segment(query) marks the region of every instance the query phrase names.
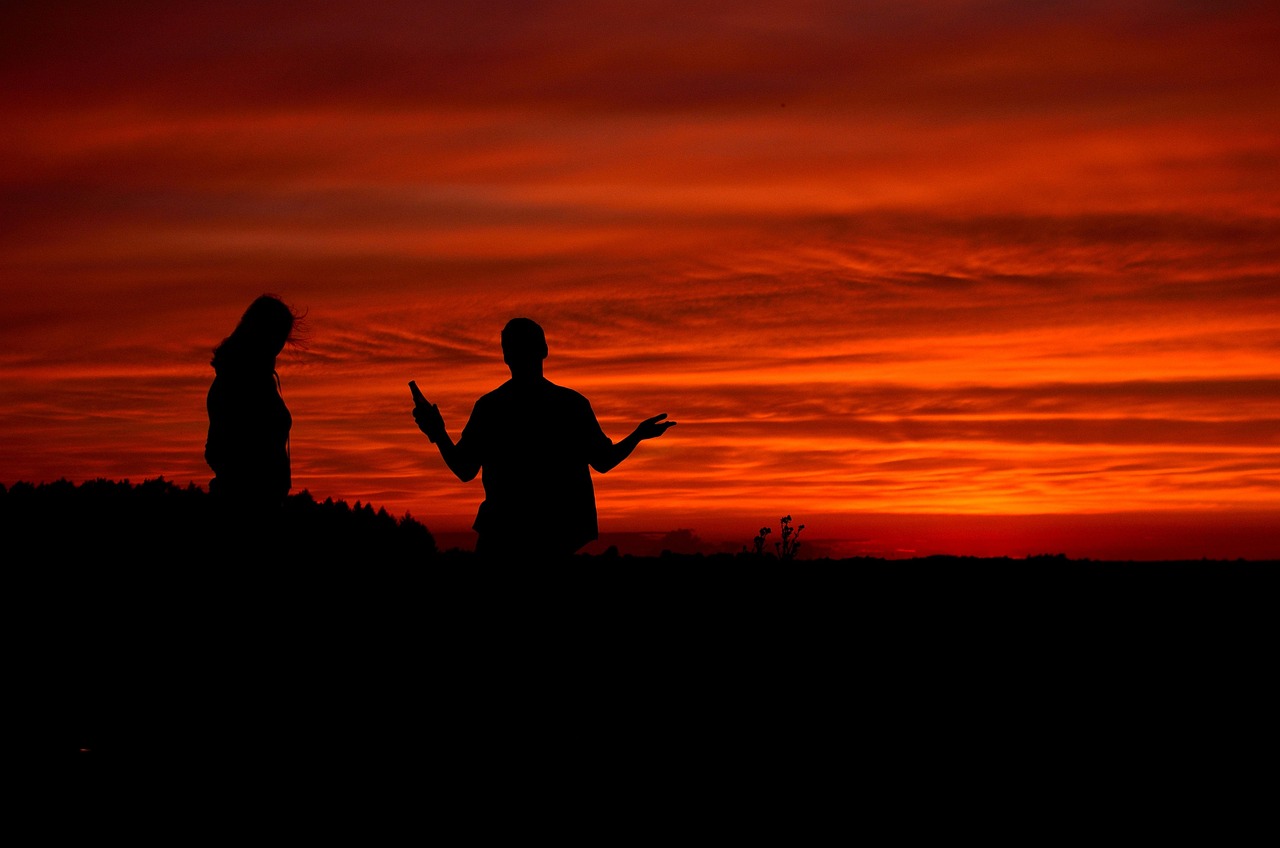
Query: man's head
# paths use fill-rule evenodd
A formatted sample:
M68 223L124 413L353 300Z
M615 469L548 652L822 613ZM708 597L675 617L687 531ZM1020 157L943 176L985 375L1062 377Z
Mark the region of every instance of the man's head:
M504 327L501 336L504 360L508 365L540 362L548 356L548 350L544 332L540 325L528 318L513 318Z

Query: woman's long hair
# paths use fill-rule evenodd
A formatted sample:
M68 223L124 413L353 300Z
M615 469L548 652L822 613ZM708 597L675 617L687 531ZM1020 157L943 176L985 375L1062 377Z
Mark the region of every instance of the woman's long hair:
M246 310L234 330L214 348L211 364L215 369L225 365L251 365L255 363L271 364L287 343L298 344L297 335L306 313L296 312L275 294L264 294L255 299Z

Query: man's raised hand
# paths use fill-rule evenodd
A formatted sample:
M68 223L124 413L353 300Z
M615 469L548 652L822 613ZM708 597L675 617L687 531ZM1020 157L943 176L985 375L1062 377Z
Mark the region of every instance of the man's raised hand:
M409 384L415 403L413 414L419 429L434 443L445 437L445 426L441 415L436 405L430 403L420 391L415 381L410 381Z
M642 421L635 429L635 435L641 440L651 439L662 435L669 428L676 425L677 421L663 421L668 417L665 412Z

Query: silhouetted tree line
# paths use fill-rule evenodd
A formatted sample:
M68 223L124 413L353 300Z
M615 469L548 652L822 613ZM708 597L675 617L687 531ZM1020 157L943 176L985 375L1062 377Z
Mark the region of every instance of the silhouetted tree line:
M374 558L380 563L396 561L408 564L434 558L439 552L430 530L407 513L399 518L371 505L330 499L318 502L305 490L289 496L280 510L248 521L227 514L210 494L193 483L183 487L161 477L138 483L100 479L75 484L65 479L37 484L22 482L0 486L0 522L11 556L20 561L62 564L114 563L264 565L264 559L290 565L357 564L363 558Z

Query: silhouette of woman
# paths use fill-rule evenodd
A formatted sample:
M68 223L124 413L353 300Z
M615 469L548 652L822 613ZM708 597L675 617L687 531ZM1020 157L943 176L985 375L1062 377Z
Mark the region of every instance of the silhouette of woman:
M210 493L225 505L253 513L263 513L281 505L291 489L289 442L292 418L281 394L275 359L288 342L296 342L295 335L302 317L275 295L264 294L252 302L231 334L214 349L211 364L216 374L207 395L208 431L204 457L215 475L209 485Z

